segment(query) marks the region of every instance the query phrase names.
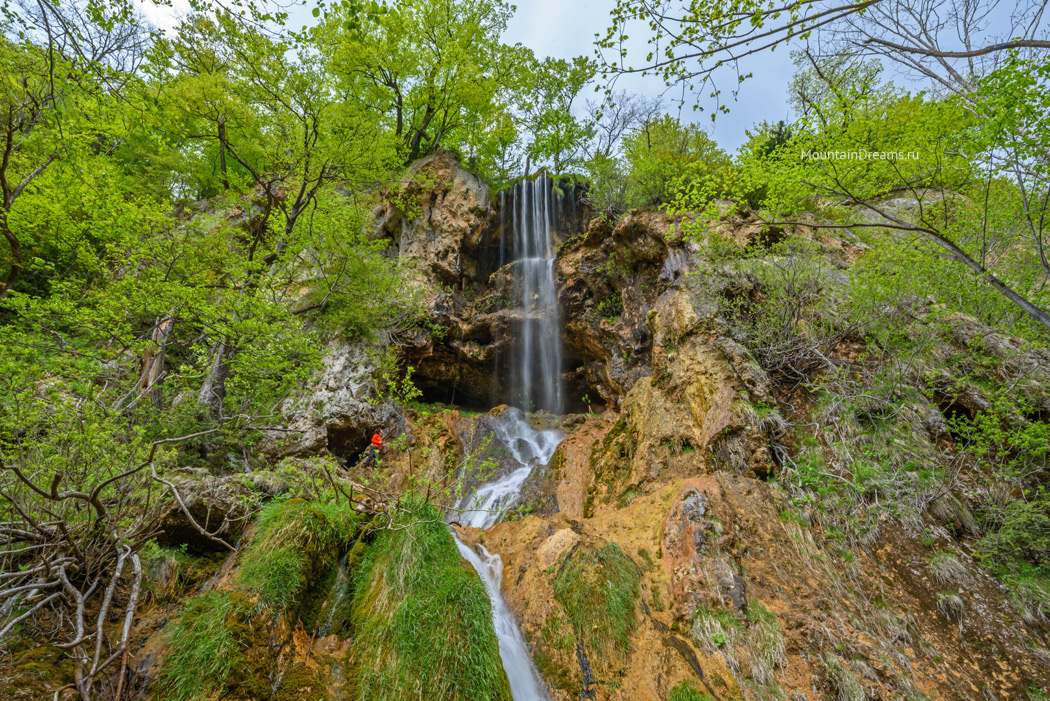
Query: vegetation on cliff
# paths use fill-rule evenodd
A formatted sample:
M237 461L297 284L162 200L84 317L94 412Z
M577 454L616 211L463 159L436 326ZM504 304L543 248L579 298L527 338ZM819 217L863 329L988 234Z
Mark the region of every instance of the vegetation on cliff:
M689 0L667 27L662 3L618 0L597 58L547 59L505 39L514 8L502 0L409 0L318 4L312 25L294 31L284 10L259 3L199 3L168 32L153 31L126 0L0 3L0 695L96 698L510 699L484 585L461 558L441 511L504 466L484 416L499 384L476 383L514 343L521 313L507 306L504 216L513 178L546 168L562 221L556 268L577 417L543 417L570 435L544 475L534 475L516 516L486 535L508 550L506 590L552 689L575 696L652 692L679 701L723 694L765 699L813 690L858 699L868 684L889 695L1046 695L1050 640L1050 265L1046 251L1050 84L1042 13L1017 36L995 38L980 16L922 3L894 19L883 3L854 3L816 15L805 0L779 7ZM756 124L740 152L729 153L663 101L608 90L601 104L583 98L602 79L637 70L624 63L636 21L660 48L645 65L710 108L695 86L738 53L818 36L822 17L835 29L834 51L796 42L791 123ZM392 430L380 470L355 465L378 425ZM916 93L883 79L892 60L936 86ZM949 24L978 40L964 51L944 51ZM429 404L440 397L469 396L470 412ZM961 677L930 681L945 658ZM433 372L426 393L412 379Z

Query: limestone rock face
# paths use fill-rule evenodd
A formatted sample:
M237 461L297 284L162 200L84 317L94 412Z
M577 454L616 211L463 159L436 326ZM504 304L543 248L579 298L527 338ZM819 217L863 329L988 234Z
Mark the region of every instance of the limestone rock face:
M399 420L392 404L377 402L372 379L379 349L366 342L347 342L332 339L326 348L320 373L308 383L306 391L285 401L280 410L288 420L288 431L267 433L262 447L264 452L274 457L313 455L327 451L341 458L353 460L366 448L375 429L381 427L394 428Z
M487 228L492 222L489 188L479 177L462 168L451 153L441 150L416 162L409 168L396 191L385 198L375 211L374 238L389 237L397 247L400 258L416 267L435 291L443 285L457 285L465 278L475 278L483 268L478 259Z
M236 540L244 530L253 512L258 505L258 494L248 483L229 477L214 477L201 470L190 472L172 481L192 519L205 530L232 545L236 546ZM196 554L224 550L222 544L208 538L200 532L173 497L167 496L168 505L159 518L162 532L157 538L159 545L174 546L186 545L188 550Z

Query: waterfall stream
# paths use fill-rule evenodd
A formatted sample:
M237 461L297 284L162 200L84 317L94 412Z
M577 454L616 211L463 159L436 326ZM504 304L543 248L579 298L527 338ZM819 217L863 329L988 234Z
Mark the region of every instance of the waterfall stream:
M540 431L533 428L519 409L509 408L492 425L495 440L505 448L518 466L502 477L481 486L462 501L462 513L457 515L463 525L485 529L500 521L505 509L514 505L520 495L522 484L535 467L548 464L563 436L560 431L551 429ZM457 547L483 580L492 605L494 627L497 635L501 659L509 681L514 701L530 701L549 698L542 681L535 669L524 640L513 616L501 595L502 561L498 554L491 554L479 544L476 551L467 546L453 531Z
M510 196L513 268L517 301L521 311L521 329L510 368L511 401L529 410L540 410L555 414L562 412L562 333L555 280L555 241L551 230L559 210L554 183L544 174L532 180L526 179L515 185ZM503 516L504 511L518 502L524 482L535 468L549 463L563 436L558 430L537 430L530 425L521 409L510 408L491 423L494 439L506 449L516 465L510 472L480 486L463 500L457 517L462 525L486 529L496 524ZM484 547L470 548L453 532L458 549L483 580L492 605L494 627L498 640L500 654L514 701L535 701L549 698L544 684L533 664L523 637L512 614L501 595L502 561L499 555L489 553ZM501 263L506 247L501 242ZM505 207L509 198L501 197Z
M560 209L553 181L544 174L532 180L526 179L514 185L511 201L511 221L516 300L522 311L520 334L512 362L510 383L512 402L529 411L543 410L557 415L562 412L562 393L561 384L562 362L561 325L555 281L555 264L556 246L552 231Z

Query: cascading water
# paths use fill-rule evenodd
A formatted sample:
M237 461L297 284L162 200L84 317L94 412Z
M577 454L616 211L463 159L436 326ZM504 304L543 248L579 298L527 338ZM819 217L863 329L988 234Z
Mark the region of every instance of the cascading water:
M556 414L562 412L561 372L562 368L561 328L554 269L556 248L552 230L559 209L553 181L544 174L534 179L525 179L514 186L511 199L511 222L516 298L522 313L519 341L511 366L511 401L529 411L541 410Z
M562 412L562 361L561 328L554 269L556 248L552 228L559 210L553 182L544 174L532 180L523 180L514 186L510 199L515 288L522 319L519 339L510 367L511 401L531 411L540 410L555 414ZM510 408L490 424L496 441L505 447L517 466L502 476L479 487L464 499L456 516L462 525L486 529L498 522L506 509L518 502L523 483L535 468L549 462L563 437L558 430L538 431L531 426L520 409ZM459 550L483 580L491 602L501 657L514 701L533 701L550 698L533 664L524 640L512 614L501 596L502 562L498 554L491 554L481 546L476 550L470 548L453 533ZM501 238L500 263L504 263L507 248ZM508 197L501 197L501 203L506 207Z
M502 477L480 486L463 500L463 510L459 518L460 523L465 526L486 529L498 522L502 518L504 510L512 506L520 494L522 484L535 467L548 464L563 436L559 431L553 430L538 431L529 424L521 409L509 408L492 425L495 440L506 448L518 466Z
M548 464L563 436L559 431L553 429L538 431L531 426L520 409L510 408L491 423L495 440L505 448L518 466L502 477L485 484L466 497L457 519L465 526L486 529L501 520L505 509L513 505L520 495L522 484L535 467ZM512 614L501 596L502 564L501 558L478 545L478 552L470 548L453 532L458 549L483 579L492 605L494 626L499 644L500 654L515 701L530 701L549 698L528 654L528 650Z

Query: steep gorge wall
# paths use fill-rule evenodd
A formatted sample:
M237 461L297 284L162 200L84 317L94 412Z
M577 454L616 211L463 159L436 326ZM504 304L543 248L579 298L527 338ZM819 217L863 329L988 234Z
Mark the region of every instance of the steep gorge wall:
M504 558L504 593L518 616L541 669L558 699L670 698L687 687L722 698L861 699L865 698L1014 699L1050 689L1048 628L1012 604L999 584L975 564L958 526L966 511L954 494L932 504L909 523L884 519L859 543L842 543L835 528L774 480L782 472L783 408L798 398L772 380L720 318L719 291L689 282L705 251L681 238L673 221L655 212L633 212L614 224L595 219L563 242L558 255L559 296L565 325L566 381L574 414L562 421L567 436L548 468L529 480L522 509L528 514L471 536ZM476 279L437 298L432 319L448 328L444 338L429 340L417 364L421 384L456 388L456 394L431 392L431 397L482 408L499 402L499 388L491 385L497 353L514 341L502 291L508 272L496 269L487 281ZM933 461L949 442L936 405L910 407L902 420L913 442L905 449ZM864 251L857 239L813 227L797 230L822 248L831 264L844 270ZM740 218L711 224L742 245L764 245L765 228ZM932 555L951 551L962 567L949 582L929 565ZM596 631L586 629L586 614L593 615ZM975 322L959 319L961 331Z

